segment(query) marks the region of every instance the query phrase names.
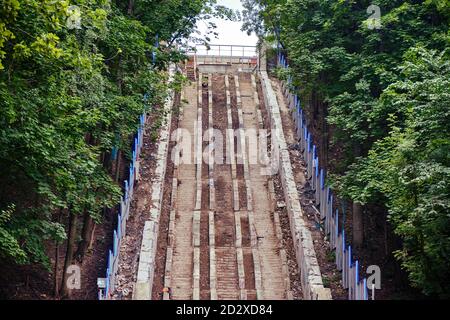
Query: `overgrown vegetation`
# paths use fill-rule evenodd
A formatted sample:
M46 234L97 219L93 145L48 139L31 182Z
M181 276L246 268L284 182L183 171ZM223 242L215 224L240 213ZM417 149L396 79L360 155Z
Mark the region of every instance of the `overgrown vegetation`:
M246 30L255 31L268 40L278 40L289 57L290 72L309 116L308 120L321 132L320 148L324 165L333 168L333 184L340 196L345 196L353 202L353 241L356 246L363 245L362 214L376 204L383 204L395 233L402 239L402 248L394 253L408 273L411 283L429 295L448 297L450 293L450 157L450 71L449 67L450 21L450 3L446 0L407 1L403 0L350 1L331 0L245 0ZM373 22L366 11L369 5L378 5L381 11L381 28L369 28ZM344 156L338 161L328 160L328 153L334 147Z
M102 223L102 209L115 207L120 197L120 153L126 155L130 148L132 135L136 132L139 118L143 112L156 112L166 96L168 87L165 71L168 63L180 60L183 56L174 46L193 33L198 19L206 19L211 16L232 17L233 12L216 4L216 0L170 0L166 1L146 0L80 0L76 1L30 0L0 0L0 255L0 259L11 264L42 264L50 270L50 262L46 248L47 241L54 241L58 244L67 243L65 266L69 265L76 256L81 262L92 234L94 224ZM116 161L112 161L111 152L114 146L120 150ZM182 84L181 80L174 82L177 91ZM65 286L61 286L61 295L66 295Z

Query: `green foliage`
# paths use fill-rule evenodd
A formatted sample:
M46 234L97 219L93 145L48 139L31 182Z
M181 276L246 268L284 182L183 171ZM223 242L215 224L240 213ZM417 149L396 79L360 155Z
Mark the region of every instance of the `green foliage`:
M238 18L237 13L228 8L217 4L217 0L167 0L163 1L145 0L137 0L134 5L133 16L139 17L139 19L144 25L149 26L152 42L158 36L159 40L164 41L166 46L171 46L174 44L183 44L188 37L192 42L201 43L206 41L197 35L197 22L201 20L205 22L210 29L208 35L212 34L215 27L214 23L207 20L213 17L224 18L234 20ZM128 6L128 1L123 1L122 7Z
M21 247L17 240L11 232L7 227L7 224L10 220L15 206L11 205L4 210L0 210L0 257L5 258L11 258L20 263L26 262L26 254Z
M175 91L173 92L181 92L182 88L190 82L189 80L183 73L179 72L175 72L172 82L170 84L171 89Z
M428 294L436 294L446 297L450 291L448 284L450 265L450 131L448 124L450 120L450 62L441 54L419 48L412 48L406 55L406 60L401 69L405 78L390 85L383 93L379 102L381 105L396 106L398 114L402 114L402 121L392 115L389 135L375 143L368 156L359 160L344 178L343 190L347 191L352 198L362 202L375 201L383 197L390 214L389 218L395 227L395 232L404 239L403 249L395 253L409 273L412 283Z
M125 155L129 153L133 135L137 129L139 117L143 112L157 112L166 99L168 92L166 65L171 62L181 60L184 56L168 45L155 49L155 36L166 42L178 40L192 32L199 17L206 19L206 15L233 15L228 9L216 5L216 1L138 1L80 0L74 1L0 0L0 169L0 256L21 264L37 262L49 267L45 246L47 240L61 242L66 239L65 226L69 212L79 215L88 213L97 223L101 223L101 209L116 206L122 191L111 176L109 158L113 146L121 148ZM178 91L185 82L180 75L174 85ZM68 19L81 18L79 27L69 24ZM153 66L152 55L157 50L157 65ZM70 8L74 4L79 10L74 16Z
M448 0L435 1L381 0L376 1L262 0L246 0L247 30L252 30L252 20L264 25L264 31L258 33L267 37L279 39L289 58L289 73L298 88L306 114L311 114L318 105L324 105L327 120L332 129L332 140L344 156L336 171L330 173L333 186L343 196L364 204L384 203L395 231L403 239L403 249L395 254L408 272L412 283L427 293L446 297L450 293L449 280L450 276L449 213L449 104L449 42L450 8ZM373 3L381 8L381 29L370 29L366 10ZM251 8L263 8L258 13Z
M273 70L273 72L278 79L285 81L287 81L288 77L291 72L291 71L289 68L277 67Z

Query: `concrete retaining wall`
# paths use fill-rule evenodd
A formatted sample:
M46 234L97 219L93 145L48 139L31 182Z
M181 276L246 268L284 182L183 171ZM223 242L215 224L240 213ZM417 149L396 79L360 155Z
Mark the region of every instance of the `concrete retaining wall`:
M291 230L295 248L296 256L300 271L303 296L304 299L313 300L327 300L331 299L331 294L330 289L324 288L322 278L315 251L311 234L303 219L303 212L300 203L295 182L286 141L284 136L279 106L267 72L261 69L259 73L265 104L270 120L272 136L272 145L276 148L272 152L273 162L277 163L286 201L290 223Z

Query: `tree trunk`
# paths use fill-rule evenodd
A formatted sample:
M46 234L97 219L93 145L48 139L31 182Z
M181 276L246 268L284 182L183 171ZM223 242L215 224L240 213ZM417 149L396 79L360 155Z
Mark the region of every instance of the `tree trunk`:
M352 206L353 216L352 226L353 234L353 244L356 248L360 248L362 246L363 240L363 208L361 204L356 202L353 202L353 208Z
M115 179L116 182L119 182L120 176L121 159L121 154L120 148L117 152L116 166Z
M54 275L54 297L57 298L58 296L59 289L58 284L58 275L59 261L58 263L59 257L59 246L56 241L55 244L55 256Z
M131 16L132 16L133 12L134 2L134 0L129 0L128 5L128 15Z
M103 167L107 172L111 172L111 153L109 152L103 152L102 155L101 160Z
M91 250L93 248L93 244L95 239L95 235L96 223L94 223L93 228L91 233L91 237L89 241L88 250Z
M364 234L363 223L363 208L361 204L357 202L353 201L353 205L352 209L353 215L352 227L353 233L353 244L356 248L360 248L362 246ZM355 158L360 156L361 154L361 146L357 145L354 149L354 156Z
M77 232L77 217L69 208L69 230L68 234L66 254L61 285L60 294L62 298L66 297L68 293L67 283L67 272L66 274L67 269L72 263L75 243Z
M58 273L59 265L59 245L57 241L55 241L55 256L54 275L54 297L57 298L58 298L59 292ZM63 209L59 209L61 210L58 212L57 222L60 223L61 223L61 219L63 211Z
M387 215L387 211L385 212L384 221L384 233L385 251L385 256L388 256L389 254L389 242L388 231L388 224L387 219L388 219Z
M318 154L319 154L320 159L318 160L322 163L320 163L323 168L328 168L328 127L326 118L327 116L327 105L321 99L320 104L320 149Z
M79 244L76 256L79 262L82 262L88 248L91 241L92 235L94 228L94 222L92 218L88 212L86 211L84 215L84 219L82 231L82 239L80 243Z

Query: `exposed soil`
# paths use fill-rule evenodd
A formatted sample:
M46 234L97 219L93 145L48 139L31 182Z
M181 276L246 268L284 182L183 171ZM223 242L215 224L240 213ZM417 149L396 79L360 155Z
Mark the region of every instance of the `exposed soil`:
M255 290L255 282L254 263L251 249L243 248L243 261L244 265L245 281L245 288L250 291L247 296L248 301L249 300L256 300L256 292L254 293L251 292ZM243 231L242 232L243 234L247 234Z
M222 162L220 163L215 162L215 164L226 164L227 154L227 142L226 138L227 120L226 97L225 90L225 81L223 75L213 74L212 84L213 98L213 128L220 131L222 138ZM215 149L215 156L217 160L217 152Z
M72 290L69 299L78 300L96 300L98 296L97 277L105 277L107 264L108 253L113 244L113 231L117 225L117 213L119 208L116 209L108 209L104 210L104 215L102 223L96 226L94 233L94 242L91 249L87 251L85 256L81 265L82 274L81 275L81 290ZM63 259L64 253L60 257L61 260L59 264L60 268L59 274L61 275L63 271Z
M0 299L5 300L9 299L14 300L23 300L27 299L40 300L53 299L53 280L51 274L41 266L36 265L28 266L14 266L6 261L0 261L0 281L1 285L0 294Z
M171 208L172 190L174 168L174 164L171 158L173 148L176 144L176 141L170 141L168 149L168 155L166 165L166 169L164 181L164 185L160 216L158 236L157 252L155 258L155 267L152 292L152 300L159 300L163 298L164 280L164 273L166 261L166 250L168 242L168 232ZM173 131L178 127L178 117L172 115L170 128L171 136ZM174 100L174 106L179 103L180 96L177 94ZM147 191L150 192L149 197L150 199L151 188ZM142 239L142 230L140 235ZM148 216L149 210L147 213L147 218Z
M122 239L120 250L120 259L118 271L116 278L116 291L113 295L113 299L131 299L137 266L138 256L141 243L141 233L147 218L145 214L150 212L150 203L146 200L150 198L151 182L155 166L155 155L157 148L157 144L152 138L151 118L149 119L144 134L142 153L140 157L141 161L140 168L140 180L136 183L134 191L134 197L130 209L129 217L127 222L126 233Z
M209 290L210 286L209 246L209 214L210 204L209 181L210 172L209 171L208 159L206 156L209 144L208 140L203 140L202 146L202 150L205 151L204 157L202 163L202 184L201 205L200 228L200 300L206 300L210 298ZM202 133L204 137L208 137L209 119L209 95L207 86L202 86ZM204 79L203 82L207 84L208 82L207 77L203 75Z
M249 222L248 218L247 211L243 210L241 212L241 220L242 240L242 247L251 247L251 239L249 226Z
M303 183L301 181L297 181L297 189L299 192L301 205L303 209L304 216L308 217L305 220L312 236L317 259L321 270L324 286L331 289L332 298L336 300L343 300L348 298L348 293L343 288L340 281L341 279L341 272L336 269L334 252L329 247L329 243L324 238L323 231L321 230L320 217L318 217L317 212L313 207L314 203L314 194L310 187L309 182ZM293 168L295 175L303 174L306 175L306 168L303 160L298 151L294 150L290 150L291 162L296 164Z
M225 208L232 208L233 204L232 194L233 194L231 185L225 181L224 176L218 176L216 179L216 184L215 186L216 190L220 190L220 192L216 192L216 205L215 226L216 230L215 235L215 241L216 247L234 246L235 237L234 236L234 219L233 215L231 211Z
M329 248L328 243L324 240L324 236L321 230L320 217L317 217L316 212L313 208L314 202L314 194L309 185L309 183L306 179L306 166L301 154L296 140L295 125L286 106L286 102L278 86L277 82L273 81L272 83L277 93L277 97L280 107L283 129L286 141L289 147L290 157L298 192L306 223L311 233L317 258L325 287L330 288L333 299L347 299L347 292L342 287L340 282L341 274L336 268L334 260L334 254Z
M289 217L286 206L281 208L276 208L279 215L281 228L282 229L283 237L282 245L286 250L287 260L289 271L290 284L292 295L294 300L301 300L303 296L302 291L299 269L298 263L297 262L295 249L291 231L290 226ZM273 176L274 187L276 196L277 203L283 203L285 200L283 189L281 184L281 180L279 174Z
M239 143L238 142L238 137L235 129L239 128L239 123L237 106L236 87L233 74L228 76L229 80L230 103L231 112L232 120L232 125L234 137L234 153L236 156L236 168L238 176L243 176L243 166L242 161L238 155L239 150L238 147Z

